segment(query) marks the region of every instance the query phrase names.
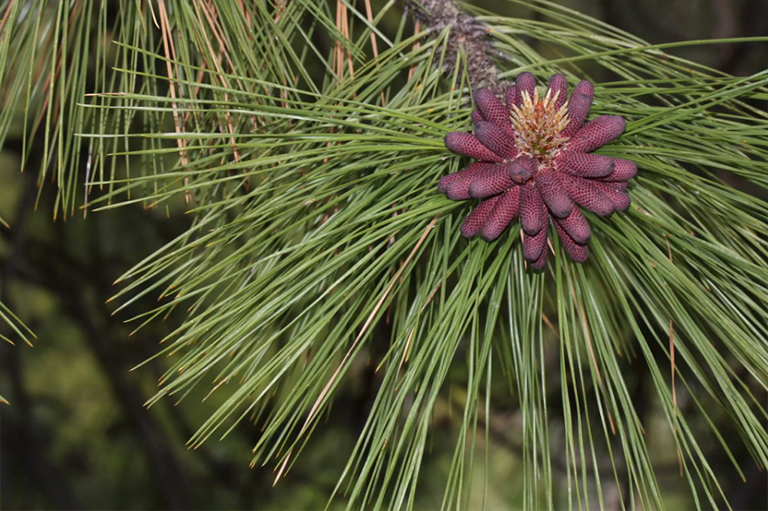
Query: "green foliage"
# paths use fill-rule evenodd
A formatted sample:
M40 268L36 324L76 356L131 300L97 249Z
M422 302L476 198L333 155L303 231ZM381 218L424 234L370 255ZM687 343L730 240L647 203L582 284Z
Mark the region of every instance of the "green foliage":
M541 78L564 71L572 84L600 67L615 74L615 81L596 84L594 112L621 115L629 121L626 135L600 152L637 161L641 172L630 188L633 208L610 218L588 217L593 229L591 260L581 266L567 260L553 236L555 257L541 275L526 270L516 229L492 244L460 238L457 227L469 207L436 194L436 181L464 163L442 146L444 133L469 128L468 79L458 70L444 77L440 50L451 33L406 37L406 19L391 39L375 27L395 6L389 1L371 22L348 3L349 31L339 30L333 7L308 0L244 7L238 2L165 2L127 4L113 33L115 69L93 87L106 93L85 98L86 83L76 79L46 91L77 120L68 131L41 106L54 130L45 157L56 147L62 210L74 206L79 154L62 150L82 144L89 149L87 186L103 188L88 204L95 211L137 203L175 213L184 208L193 221L188 231L125 273L117 296L122 310L146 295L160 295L160 305L135 316L137 328L182 307L188 312L158 354L174 360L155 399L180 399L201 383L227 397L190 440L191 447L228 432L244 419L262 426L252 463L275 465L278 480L290 470L332 404L333 395L352 366L367 359L378 367L378 394L336 489L351 507L398 509L417 506L420 470L429 446L436 402L446 391L451 366L465 364L468 374L460 401L462 419L442 504L443 508L467 508L474 456L474 437L490 437L491 401L517 402L521 415L524 499L526 509L603 507L606 480L624 488L628 507L658 509L664 506L645 432L632 398L629 372L647 372L697 507L725 506L708 445L714 443L739 467L730 452L741 442L761 467L768 462L766 414L757 397L767 389L768 267L768 205L761 197L768 182L768 116L755 105L768 98L768 72L740 79L688 62L593 19L546 2L535 2L541 21L483 15L499 50L511 58L503 65L506 78L528 69ZM44 94L20 71L9 87L17 97ZM568 473L565 494L557 493L552 463L563 456ZM532 49L532 39L563 57L549 61ZM724 420L736 425L739 438L724 438L719 429ZM64 30L67 9L61 6L49 29ZM381 46L376 58L369 43L372 30ZM40 31L21 39L34 48ZM606 452L611 466L599 466Z

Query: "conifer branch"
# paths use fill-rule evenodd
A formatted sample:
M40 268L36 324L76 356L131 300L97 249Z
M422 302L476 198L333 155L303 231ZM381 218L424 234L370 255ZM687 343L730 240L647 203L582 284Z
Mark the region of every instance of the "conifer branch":
M501 55L488 36L488 27L474 17L464 12L451 0L405 0L406 7L416 20L429 29L433 36L442 32L447 27L451 27L443 59L443 70L447 76L453 74L457 65L462 65L459 56L462 49L466 56L466 70L472 87L488 86L497 96L503 94L507 84L500 79L498 69L491 55Z

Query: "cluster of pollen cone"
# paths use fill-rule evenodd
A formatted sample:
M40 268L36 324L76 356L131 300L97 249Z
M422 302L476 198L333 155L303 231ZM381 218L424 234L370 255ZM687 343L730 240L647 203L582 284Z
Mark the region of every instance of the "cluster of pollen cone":
M624 119L616 116L600 116L586 123L595 90L589 81L581 81L574 89L569 100L566 77L558 74L552 76L543 99L538 93L533 75L523 72L506 92L506 105L487 89L476 90L474 97L477 109L473 111L474 133L452 132L445 137L445 144L449 149L477 160L461 171L443 177L438 184L439 190L452 200L481 199L479 203L463 222L461 232L466 238L480 234L487 241L495 240L519 215L521 224L524 256L535 270L546 265L549 224L553 224L568 255L575 261L582 262L588 259L591 230L580 208L603 217L629 208L630 199L626 191L628 180L636 175L637 169L635 162L590 153L621 135L625 128Z

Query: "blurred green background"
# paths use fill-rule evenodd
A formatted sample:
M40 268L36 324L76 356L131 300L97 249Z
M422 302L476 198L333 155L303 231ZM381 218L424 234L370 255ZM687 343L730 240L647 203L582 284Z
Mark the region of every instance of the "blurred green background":
M259 423L242 422L224 441L211 441L193 452L185 447L186 440L216 408L224 393L214 394L208 401L192 394L180 405L167 399L149 409L144 407L167 363L157 359L131 372L132 368L157 352L157 342L179 322L179 316L157 321L133 336L129 317L153 306L154 297L144 297L124 313L113 315L114 306L104 301L118 289L111 283L127 269L186 229L188 221L181 211L145 210L137 206L54 222L51 217L54 194L49 186L38 199L34 152L26 173L21 174L21 116L0 155L0 214L12 227L0 229L0 297L38 334L35 346L0 344L0 391L12 404L0 407L0 505L6 509L312 509L324 507L357 437L376 391L374 366L361 361L337 397L331 412L290 474L273 487L273 466L249 468L251 449L259 433ZM569 0L558 2L608 22L655 43L683 40L761 35L768 34L768 0ZM478 485L489 479L489 509L513 509L520 498L519 418L513 402L492 402L491 459L487 473L482 455L477 457L473 480ZM438 405L431 450L423 470L419 509L432 509L441 506L443 480L451 462L462 401L461 390L467 375L457 363L450 381L455 382ZM633 383L638 409L647 425L648 442L657 461L659 480L672 510L693 508L663 419L639 375ZM687 47L674 53L738 76L762 71L768 61L768 47L762 43ZM735 509L768 509L765 475L746 462L748 453L736 453L745 459L746 483L727 475L725 489ZM524 7L498 2L473 2L498 14L533 17ZM383 25L394 31L397 21L394 11ZM605 488L608 508L612 505L610 488ZM483 450L485 438L478 438L475 446Z

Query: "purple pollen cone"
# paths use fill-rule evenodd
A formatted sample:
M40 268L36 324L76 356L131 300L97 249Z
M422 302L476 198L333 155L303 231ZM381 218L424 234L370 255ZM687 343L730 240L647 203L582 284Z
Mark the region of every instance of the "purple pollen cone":
M637 164L629 160L595 154L591 152L618 138L627 126L621 117L603 115L587 121L594 95L594 87L588 80L577 83L569 99L567 78L558 73L551 77L545 94L541 96L532 73L521 73L501 100L486 88L475 90L474 97L476 108L470 117L475 126L474 134L453 131L445 136L445 144L450 150L477 160L464 169L439 179L438 190L452 200L480 199L479 203L462 223L460 231L464 237L480 236L488 242L495 240L519 217L522 229L523 254L534 270L542 269L546 265L549 225L553 224L565 253L574 261L585 262L589 255L588 245L592 232L582 210L601 216L609 216L615 211L627 211L631 201L627 191L628 181L637 174Z

